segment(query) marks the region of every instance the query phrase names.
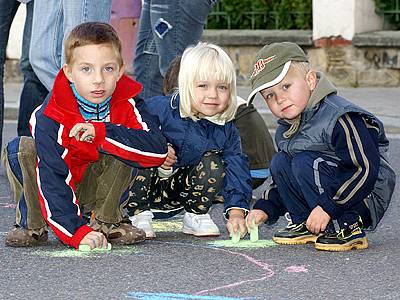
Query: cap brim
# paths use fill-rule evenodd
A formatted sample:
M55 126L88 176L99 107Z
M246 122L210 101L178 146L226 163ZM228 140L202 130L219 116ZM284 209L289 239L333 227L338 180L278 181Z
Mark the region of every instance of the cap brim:
M250 94L247 99L247 103L250 104L253 100L256 94L262 90L270 87L275 85L281 81L283 80L283 79L286 75L289 69L291 62L292 61L289 61L285 63L282 70L276 78L255 88ZM258 80L260 80L264 77L262 77Z

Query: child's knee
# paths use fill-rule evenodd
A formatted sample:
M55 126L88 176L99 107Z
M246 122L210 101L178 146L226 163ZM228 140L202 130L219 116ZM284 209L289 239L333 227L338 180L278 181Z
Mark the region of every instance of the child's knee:
M292 169L293 172L295 176L300 176L306 172L307 172L314 169L314 164L317 163L318 158L314 156L313 156L307 152L303 152L294 156L291 163Z
M291 159L288 154L284 153L286 152L281 151L274 155L271 162L270 169L272 176L275 177L287 172L288 169L291 169Z
M216 153L211 152L207 152L202 158L198 165L193 170L196 174L197 181L202 182L207 185L208 184L213 184L222 180L225 175L223 161L220 155Z
M23 170L31 167L35 168L36 156L36 148L35 144L34 139L27 137L17 137L10 141L7 145L3 150L2 155L2 160L3 166L7 169L12 172L16 179L22 184L23 180Z

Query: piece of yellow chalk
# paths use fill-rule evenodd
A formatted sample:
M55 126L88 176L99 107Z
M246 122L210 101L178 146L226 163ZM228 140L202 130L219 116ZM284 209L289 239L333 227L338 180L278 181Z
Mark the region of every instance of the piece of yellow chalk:
M255 221L253 218L252 225L252 226L250 230L250 241L253 242L257 242L259 240L258 231L258 227L255 223Z
M93 249L91 249L89 245L79 245L79 246L78 250L83 252L98 251L110 251L112 248L111 244L109 242L107 245L107 248L97 248L97 247Z

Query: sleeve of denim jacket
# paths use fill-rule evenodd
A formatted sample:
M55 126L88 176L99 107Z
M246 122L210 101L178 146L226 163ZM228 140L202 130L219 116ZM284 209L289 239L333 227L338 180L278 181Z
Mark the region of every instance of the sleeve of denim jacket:
M373 189L378 174L380 163L380 158L378 144L378 128L366 123L363 117L357 113L348 113L341 116L338 120L333 131L331 142L339 159L334 178L331 182L330 186L324 188L325 192L321 196L319 200L322 208L333 218L337 219L351 203L353 204L364 200Z
M243 209L247 213L249 209L250 202L252 195L251 177L250 172L248 159L242 152L239 135L237 130L232 121L225 125L228 135L227 142L223 151L223 155L225 175L223 195L224 199L224 212L225 218L228 218L228 211L233 208Z
M280 216L283 216L287 211L283 203L280 199L276 184L273 182L271 182L267 189L263 193L261 198L257 200L252 209L259 209L263 211L267 214L268 218L266 223L271 225L277 222Z
M75 183L72 178L71 171L67 165L66 160L68 151L58 143L62 130L61 125L43 115L36 120L36 125L33 131L37 152L37 176L38 194L43 217L47 223L62 242L75 248L78 248L80 242L86 234L93 230L85 224L86 223L82 217L77 198L76 199L74 187Z

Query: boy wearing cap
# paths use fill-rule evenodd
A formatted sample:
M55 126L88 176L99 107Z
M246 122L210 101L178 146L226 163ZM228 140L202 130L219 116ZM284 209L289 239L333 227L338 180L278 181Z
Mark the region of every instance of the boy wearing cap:
M337 95L337 90L322 73L310 69L307 57L301 48L296 44L286 42L266 45L258 52L251 76L252 90L248 99L249 103L259 91L271 111L279 119L275 139L279 151L273 158L270 169L272 174L273 182L254 206L247 218L247 224L267 222L273 223L286 212L290 213L291 221L286 228L275 233L273 239L277 244L303 244L313 242L317 250L340 251L368 248L368 243L364 230L368 227L374 230L389 205L395 183L395 173L388 163L387 154L389 143L385 135L383 124L372 114Z

